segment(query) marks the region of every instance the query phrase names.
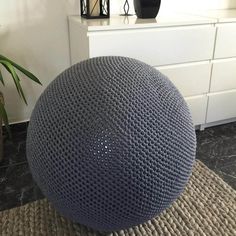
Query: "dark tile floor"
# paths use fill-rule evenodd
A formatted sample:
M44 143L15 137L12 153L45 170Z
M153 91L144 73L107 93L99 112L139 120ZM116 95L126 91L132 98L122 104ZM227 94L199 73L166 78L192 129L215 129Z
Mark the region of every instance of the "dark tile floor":
M44 197L32 179L26 159L25 150L25 145L27 124L22 124L13 127L12 131L13 135L13 141L5 140L4 143L4 148L5 160L0 165L0 210L7 209L18 206ZM213 170L235 189L236 189L236 123L230 123L230 124L209 128L204 131L197 131L198 148L197 149L197 158L204 162L207 166Z
M204 163L211 169L217 173L221 178L235 189L236 189L236 122L228 124L219 126L205 129L204 131L197 131L197 158L201 160Z
M12 127L12 135L13 137L12 141L4 140L4 159L2 163L0 163L0 211L6 209L22 205L29 202L39 199L43 197L42 193L32 179L32 177L27 163L26 156L26 146L25 148L26 140L26 135L27 123Z

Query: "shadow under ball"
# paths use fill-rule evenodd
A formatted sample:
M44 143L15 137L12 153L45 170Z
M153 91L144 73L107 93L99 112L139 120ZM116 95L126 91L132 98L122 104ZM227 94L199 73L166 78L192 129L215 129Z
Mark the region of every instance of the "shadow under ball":
M156 17L158 13L160 8L161 0L134 0L134 6L136 14L138 18L154 18Z

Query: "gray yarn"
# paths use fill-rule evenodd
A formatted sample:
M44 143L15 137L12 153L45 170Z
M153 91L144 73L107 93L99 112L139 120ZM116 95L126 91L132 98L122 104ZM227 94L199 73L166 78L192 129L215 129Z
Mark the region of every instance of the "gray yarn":
M176 199L182 191L189 177L194 160L196 144L195 133L187 105L183 98L171 82L163 75L152 67L134 59L119 57L101 57L87 60L73 66L61 74L48 86L39 99L32 114L28 130L27 143L27 156L34 179L47 197L61 214L74 221L102 231L119 230L142 223L158 215Z

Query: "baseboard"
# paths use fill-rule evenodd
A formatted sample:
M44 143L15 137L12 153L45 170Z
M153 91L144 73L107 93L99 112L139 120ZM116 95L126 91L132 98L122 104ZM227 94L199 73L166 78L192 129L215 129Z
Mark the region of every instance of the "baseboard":
M202 131L206 128L212 127L215 126L224 125L229 123L236 122L236 118L230 118L232 119L227 119L219 121L208 123L200 125L195 126L195 129L198 130Z
M29 121L22 121L24 122L16 123L12 123L10 124L10 128L12 133L18 132L22 132L26 131L29 123ZM4 125L2 127L3 131L3 135L7 134L6 133L6 129Z

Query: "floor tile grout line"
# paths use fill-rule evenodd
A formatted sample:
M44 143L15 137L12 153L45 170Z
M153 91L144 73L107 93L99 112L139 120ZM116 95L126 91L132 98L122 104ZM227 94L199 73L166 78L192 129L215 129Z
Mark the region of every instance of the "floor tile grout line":
M18 162L18 163L3 165L2 167L0 164L0 169L2 169L15 166L23 165L29 163L26 161L22 161L24 162Z

